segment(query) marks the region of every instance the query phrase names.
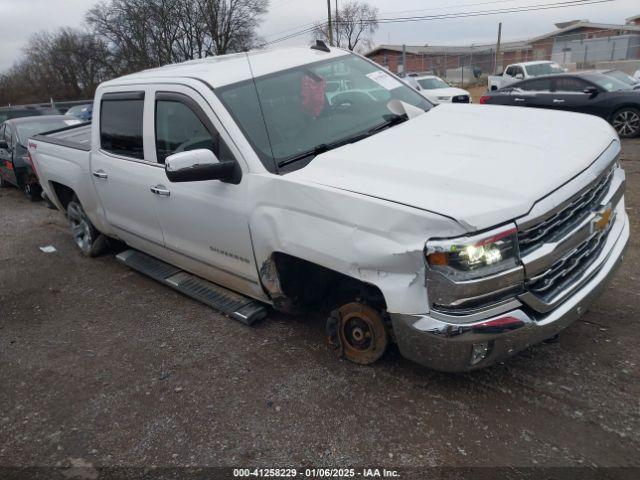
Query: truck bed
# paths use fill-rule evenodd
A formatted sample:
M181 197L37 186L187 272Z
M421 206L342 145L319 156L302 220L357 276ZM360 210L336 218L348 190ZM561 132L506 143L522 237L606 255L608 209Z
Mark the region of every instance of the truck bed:
M91 123L84 123L71 126L37 135L31 138L39 141L53 144L84 151L90 151L91 147Z

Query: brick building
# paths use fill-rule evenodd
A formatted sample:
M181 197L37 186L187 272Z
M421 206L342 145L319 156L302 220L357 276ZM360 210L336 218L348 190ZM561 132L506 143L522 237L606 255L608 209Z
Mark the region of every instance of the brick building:
M595 23L584 20L557 23L555 31L523 41L511 42L503 42L496 59L496 44L460 46L406 46L406 72L432 72L442 76L446 76L446 71L463 67L473 67L485 74L501 71L504 66L511 63L534 60L553 60L566 65L574 65L579 68L594 66L597 62L612 61L640 60L640 15L627 18L624 25ZM402 45L380 45L365 55L394 72L402 73Z

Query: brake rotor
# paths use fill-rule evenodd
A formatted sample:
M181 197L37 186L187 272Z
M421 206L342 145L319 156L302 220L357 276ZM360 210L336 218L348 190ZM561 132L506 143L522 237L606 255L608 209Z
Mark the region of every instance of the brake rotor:
M337 327L342 353L347 359L355 363L366 365L373 363L383 355L388 345L389 340L382 315L372 307L355 302L342 305L336 312L339 320Z

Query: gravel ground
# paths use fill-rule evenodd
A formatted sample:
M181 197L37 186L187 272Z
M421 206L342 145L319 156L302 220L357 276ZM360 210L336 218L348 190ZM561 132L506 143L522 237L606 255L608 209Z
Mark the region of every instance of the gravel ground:
M323 318L274 314L255 327L246 327L119 264L111 255L89 260L77 252L61 214L29 202L15 189L0 190L0 448L0 466L11 466L277 466L485 466L530 467L621 466L640 467L640 324L639 264L640 242L634 235L625 262L608 289L587 314L564 333L559 343L536 346L500 365L470 374L442 374L414 365L392 351L373 367L361 367L335 359L323 342ZM623 159L628 181L626 201L634 233L640 229L640 139L623 143ZM56 253L42 253L38 247L51 244L57 248Z

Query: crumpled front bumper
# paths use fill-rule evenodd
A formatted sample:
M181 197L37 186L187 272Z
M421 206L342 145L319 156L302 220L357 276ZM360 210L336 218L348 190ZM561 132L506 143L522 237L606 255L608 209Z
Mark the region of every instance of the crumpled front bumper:
M455 372L466 371L487 367L531 346L554 336L578 319L601 292L621 262L629 237L629 224L627 216L624 214L616 221L622 224L616 236L611 237L595 262L601 265L597 273L566 301L544 316L534 314L524 306L493 317L470 323L453 323L441 320L429 315L390 314L397 343L403 356L420 364L436 370ZM472 353L474 346L488 341L485 357L476 363L472 362Z

